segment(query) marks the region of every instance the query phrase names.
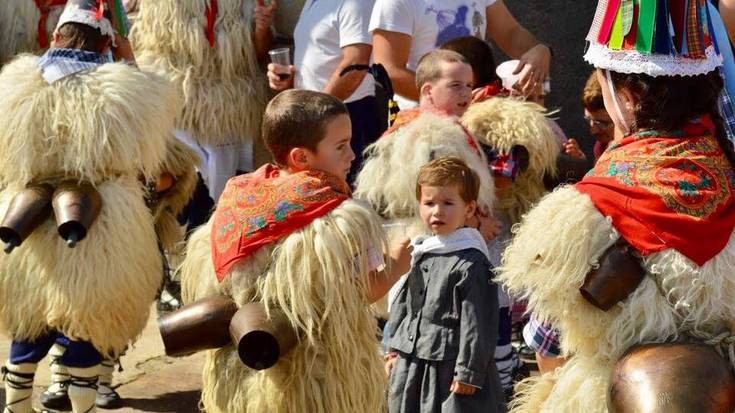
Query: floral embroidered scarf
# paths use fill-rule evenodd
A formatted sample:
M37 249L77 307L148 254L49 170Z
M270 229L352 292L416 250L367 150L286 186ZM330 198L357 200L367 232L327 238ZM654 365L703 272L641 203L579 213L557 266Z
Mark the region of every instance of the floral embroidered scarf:
M292 174L283 174L278 167L268 164L249 174L238 176L229 180L215 210L211 235L212 245L212 256L217 278L221 282L237 262L248 257L264 246L278 241L332 211L349 197L349 187L344 180L320 171L311 170Z
M613 225L630 244L644 256L667 249L673 248L700 266L718 254L727 244L735 226L735 173L714 136L714 125L707 116L685 125L683 130L664 134L656 131L641 132L611 144L584 179L575 185L576 189L590 196L597 209L604 215L612 218Z

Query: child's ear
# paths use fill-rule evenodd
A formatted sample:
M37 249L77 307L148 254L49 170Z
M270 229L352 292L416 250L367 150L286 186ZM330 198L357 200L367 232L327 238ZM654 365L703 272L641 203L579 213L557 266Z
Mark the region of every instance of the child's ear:
M477 209L477 205L476 201L472 201L467 203L466 206L466 216L465 216L467 219L475 215L476 209Z
M306 148L296 147L290 150L288 154L287 161L287 165L292 168L299 171L309 169L310 163L310 153Z
M424 96L428 98L430 96L432 87L430 83L427 82L422 85L419 91L421 97L425 97Z

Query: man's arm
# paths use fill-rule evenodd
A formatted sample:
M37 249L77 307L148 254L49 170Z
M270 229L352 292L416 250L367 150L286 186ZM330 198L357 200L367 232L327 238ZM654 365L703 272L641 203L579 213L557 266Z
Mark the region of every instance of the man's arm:
M353 94L355 90L359 87L367 73L365 70L354 70L350 71L343 76L339 76L346 67L353 65L369 65L372 46L367 44L353 44L345 46L341 49L342 59L338 66L332 74L329 81L325 87L323 92L331 95L343 101Z
M720 0L719 5L719 10L722 18L727 30L729 38L731 43L735 42L735 0Z
M419 93L415 83L415 72L406 68L410 53L412 41L411 36L401 33L377 29L373 33L373 57L375 62L383 65L388 73L391 80L394 91L398 94L407 98L418 101L419 97Z
M515 73L519 73L526 65L530 66L520 81L524 92L529 92L544 81L548 77L550 65L551 51L547 46L542 44L527 30L522 26L518 22L510 12L502 0L499 0L486 8L487 24L487 36L495 41L504 52L511 57L522 61Z
M273 36L271 28L277 7L276 0L271 0L267 6L264 4L264 0L256 0L256 3L253 14L254 25L253 34L253 42L257 58L259 62L263 62L273 42Z

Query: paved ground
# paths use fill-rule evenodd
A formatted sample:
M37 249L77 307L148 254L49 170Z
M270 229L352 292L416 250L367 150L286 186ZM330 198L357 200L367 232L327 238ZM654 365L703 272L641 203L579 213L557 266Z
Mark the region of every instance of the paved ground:
M101 412L119 412L195 413L199 411L197 407L201 385L201 368L204 358L201 354L179 359L170 358L164 355L163 345L158 332L155 317L155 308L153 308L149 322L140 339L122 360L123 372L116 372L114 382L124 401L124 407L114 410L97 410ZM37 397L49 383L50 372L47 361L42 361L36 376L36 387L34 391L35 408L40 409ZM0 335L0 363L4 363L7 358L10 344L8 338ZM4 390L0 383L0 408L4 407Z

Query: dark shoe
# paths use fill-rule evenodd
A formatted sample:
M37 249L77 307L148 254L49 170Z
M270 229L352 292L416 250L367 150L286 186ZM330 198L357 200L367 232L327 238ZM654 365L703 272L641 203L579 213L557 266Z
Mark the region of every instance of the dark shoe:
M95 403L97 407L107 409L116 409L122 406L121 398L119 394L112 388L104 384L100 384L98 388L96 399Z
M58 391L52 391L50 387L40 395L40 402L45 408L55 410L71 410L71 403L68 394L68 384L60 382Z

